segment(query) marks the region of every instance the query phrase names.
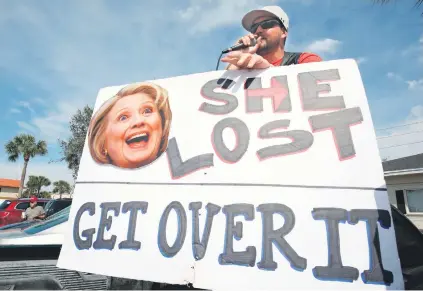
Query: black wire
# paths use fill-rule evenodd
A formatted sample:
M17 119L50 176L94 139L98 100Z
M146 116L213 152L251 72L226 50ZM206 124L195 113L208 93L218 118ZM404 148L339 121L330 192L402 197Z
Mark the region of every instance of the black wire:
M394 137L406 135L411 134L422 132L423 132L423 130L419 130L415 131L409 132L398 134L397 134L386 136L377 137L377 139L381 139Z
M217 71L219 67L220 61L223 55L223 52L222 52L219 57L217 63L216 67L216 71Z
M423 123L423 121L418 121L416 122L405 124L395 126L383 128L375 129L378 131L380 131L394 128L406 126L411 125L422 123Z
M394 145L385 147L378 148L381 150L382 149L386 149L396 147L408 145L414 144L423 143L423 140L420 140L420 141L408 143Z

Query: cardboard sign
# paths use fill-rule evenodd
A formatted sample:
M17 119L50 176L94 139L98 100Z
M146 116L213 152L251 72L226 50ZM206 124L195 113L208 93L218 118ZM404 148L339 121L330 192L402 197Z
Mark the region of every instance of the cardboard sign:
M387 193L372 120L359 71L354 60L339 60L254 71L217 71L105 88L99 91L82 158L65 239L57 267L111 276L177 284L193 283L197 288L278 289L403 289L403 282Z

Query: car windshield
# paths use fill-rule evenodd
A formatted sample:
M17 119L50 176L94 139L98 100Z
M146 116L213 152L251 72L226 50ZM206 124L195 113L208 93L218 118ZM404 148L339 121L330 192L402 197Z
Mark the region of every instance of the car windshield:
M51 206L53 202L53 200L49 200L51 201L48 201L44 207L44 209L47 213L47 211Z
M7 208L11 203L11 202L10 200L7 200L3 201L0 205L0 210L3 210Z
M67 207L53 214L42 221L41 222L41 223L47 221L57 218L59 216L63 215L67 213L68 216L69 212L70 207L71 206Z

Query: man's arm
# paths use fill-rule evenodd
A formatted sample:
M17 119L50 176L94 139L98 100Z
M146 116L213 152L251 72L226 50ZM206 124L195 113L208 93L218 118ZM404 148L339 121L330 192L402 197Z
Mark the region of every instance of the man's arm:
M23 211L21 215L22 221L27 220L28 217L27 212L28 208L24 211Z
M40 214L33 218L38 219L44 219L46 216L46 214L43 208L44 207L39 206L40 208L39 210Z
M260 45L261 37L257 37L257 42L254 46L250 46L246 48L240 50L232 51L225 55L220 61L228 63L226 70L231 70L254 69L265 69L272 66L268 61L261 56L256 54L257 51ZM250 34L240 39L237 43L243 43L246 45L251 45L251 39L255 37L254 35Z
M232 70L253 69L265 69L273 66L266 60L262 57L254 53L238 51L233 51L222 58L222 62L226 62L229 63L225 70Z

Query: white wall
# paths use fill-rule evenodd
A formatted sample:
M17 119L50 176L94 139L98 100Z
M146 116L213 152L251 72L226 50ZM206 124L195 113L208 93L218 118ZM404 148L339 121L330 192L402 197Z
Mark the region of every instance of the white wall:
M60 194L52 194L50 195L51 199L58 199L60 198ZM62 194L62 199L65 198L72 198L71 194Z
M7 187L0 187L0 197L5 198L17 198L18 196L18 194L19 188Z

